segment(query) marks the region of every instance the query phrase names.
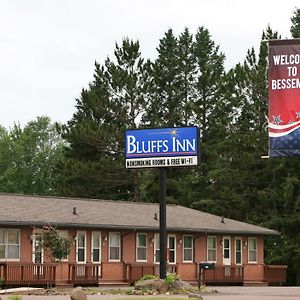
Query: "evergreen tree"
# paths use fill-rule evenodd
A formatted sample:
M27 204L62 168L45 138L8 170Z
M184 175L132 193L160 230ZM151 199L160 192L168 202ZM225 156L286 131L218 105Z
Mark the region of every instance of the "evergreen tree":
M220 209L216 201L218 195L213 195L212 190L216 184L213 178L215 172L218 167L219 161L222 158L226 141L226 137L232 121L232 105L230 99L230 95L226 93L227 79L224 68L224 62L225 58L224 54L220 52L219 48L211 38L208 30L200 26L195 37L194 48L194 53L196 61L196 96L193 104L193 108L195 117L195 122L200 129L201 135L201 144L200 148L201 156L201 164L196 173L198 184L197 188L198 194L198 199L195 199L193 206L203 210L208 210L215 213L219 213Z
M125 169L124 160L124 141L125 129L138 127L138 121L142 118L147 98L147 84L148 78L146 64L140 55L139 43L124 39L121 46L116 45L115 54L115 62L108 57L104 66L96 63L94 79L87 90L82 91L80 99L77 99L77 110L72 119L63 129L63 135L69 144L67 151L68 159L65 163L65 171L63 184L61 188L63 194L84 197L139 200L139 171L134 170L130 171Z
M292 25L290 29L290 31L292 35L293 38L300 38L300 9L298 8L296 8L291 19Z
M144 119L144 123L153 127L173 127L182 124L181 117L181 99L180 95L179 70L178 55L179 51L178 44L178 39L174 36L173 32L170 28L165 34L165 35L160 41L159 47L157 49L158 53L158 57L152 65L151 70L152 79L150 91L151 95L151 102L147 110L147 113Z

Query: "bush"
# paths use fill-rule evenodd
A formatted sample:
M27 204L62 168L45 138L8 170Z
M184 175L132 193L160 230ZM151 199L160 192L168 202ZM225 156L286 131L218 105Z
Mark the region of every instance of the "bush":
M0 277L0 290L4 284L4 278Z
M149 274L147 274L143 276L139 281L149 280L154 279L158 279L158 276Z
M175 281L180 280L179 276L175 273L167 273L166 275L165 282L169 285L167 286L172 286Z
M21 296L17 295L10 295L9 297L8 295L8 300L20 300L23 298Z

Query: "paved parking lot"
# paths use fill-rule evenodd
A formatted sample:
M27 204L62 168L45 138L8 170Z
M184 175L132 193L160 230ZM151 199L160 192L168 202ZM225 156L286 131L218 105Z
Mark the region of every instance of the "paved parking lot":
M266 300L296 300L296 299L300 300L300 287L214 287L219 293L211 295L205 295L203 298L206 300Z

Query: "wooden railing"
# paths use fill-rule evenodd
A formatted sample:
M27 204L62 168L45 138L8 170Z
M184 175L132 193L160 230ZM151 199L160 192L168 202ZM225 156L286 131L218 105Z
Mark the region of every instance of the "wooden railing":
M132 283L137 281L143 277L145 275L159 275L159 270L160 266L158 264L144 263L125 263L125 276L124 276L127 282ZM167 272L173 273L177 273L177 265L168 264L167 267Z
M91 285L98 284L101 277L101 264L91 263L82 264L80 263L69 263L68 278L68 282L74 285Z
M222 283L243 283L244 277L243 267L241 266L215 266L215 268L214 269L204 270L204 277L203 279L204 283L215 283L213 284Z
M55 285L56 275L56 264L54 263L37 264L31 263L7 262L3 262L5 263L0 263L0 277L4 279L4 285L8 286L18 285L45 286Z
M282 285L286 283L286 275L287 265L265 265L264 269L264 273L265 281L269 283L271 285Z

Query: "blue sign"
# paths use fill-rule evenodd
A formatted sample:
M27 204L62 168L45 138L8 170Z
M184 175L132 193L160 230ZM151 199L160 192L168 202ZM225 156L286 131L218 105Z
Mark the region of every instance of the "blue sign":
M183 166L198 165L198 137L199 135L197 127L179 127L177 128L165 128L153 129L131 130L126 130L126 167L129 168L156 167Z

